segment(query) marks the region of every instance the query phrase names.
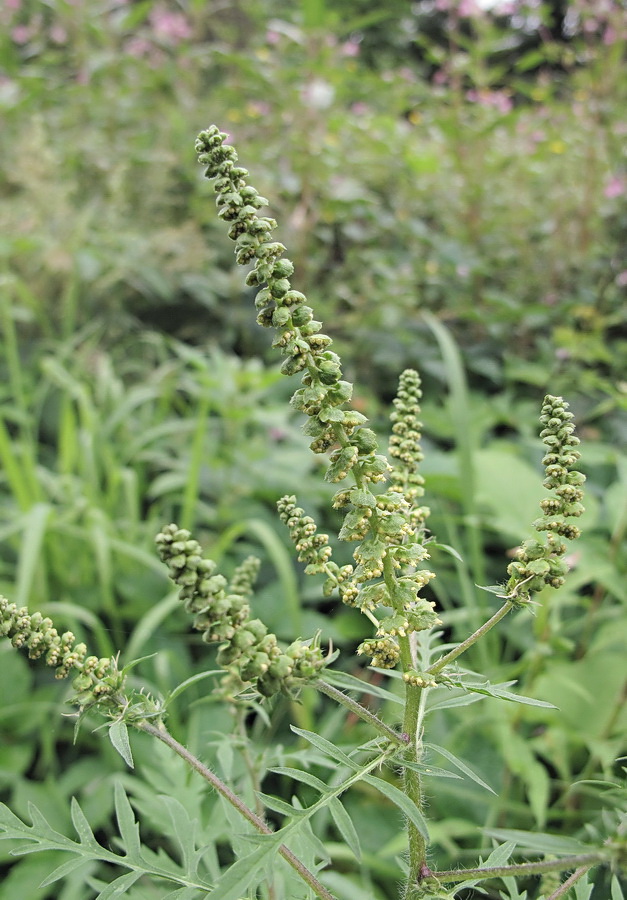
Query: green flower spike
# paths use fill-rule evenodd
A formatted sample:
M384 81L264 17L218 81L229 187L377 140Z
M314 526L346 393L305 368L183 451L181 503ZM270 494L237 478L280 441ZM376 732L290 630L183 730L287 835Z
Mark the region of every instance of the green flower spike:
M260 561L257 557L249 556L237 567L229 585L229 594L237 594L248 600L252 597L254 585L260 568Z
M355 485L336 492L333 503L336 508L349 507L338 538L359 543L353 554L356 565L340 567L332 561L327 536L316 533L315 523L288 497L279 501L279 511L290 532L308 574L326 574L325 595L338 588L343 603L360 608L378 629L378 639L387 648L375 651L389 662L395 655L393 639L440 623L432 604L416 595L434 574L414 567L429 555L419 541L428 509L415 506L422 493L422 480L415 470L422 456L419 445L420 424L417 420L420 379L411 369L402 376L393 420L394 432L390 454L401 462L386 494L375 495L370 487L385 480L393 470L385 456L379 455L376 436L361 413L344 407L352 397L352 386L343 380L339 357L329 349L332 340L321 332L321 323L315 320L303 294L293 289L290 280L295 266L283 256L286 247L271 238L277 222L258 213L268 202L247 183L248 171L238 165L236 149L225 144L226 135L213 125L197 136L196 149L207 178L214 180L219 217L229 223L229 235L236 244L236 261L242 265L253 264L245 283L258 289L255 300L259 324L276 329L274 343L285 357L281 372L288 375L302 372L302 386L293 394L291 405L309 417L303 431L312 439L310 446L314 453L331 452L325 480L335 484L351 476ZM388 606L393 611L386 626L372 612L378 605ZM384 578L372 586L365 583Z
M180 597L187 611L194 614L194 628L203 632L202 638L206 643L219 642L218 662L230 674L229 685L234 684L241 688L251 681L262 696L270 696L279 691L291 693L308 681L316 678L330 658L324 656L316 640L312 642L295 641L283 652L274 636L260 619L250 619L250 608L247 602L260 562L251 556L236 570L227 593L227 580L216 572L216 562L202 557L202 549L186 529L179 529L174 523L163 529L156 539L160 557L168 567L171 579L181 587Z
M420 376L416 371L409 369L401 373L397 395L393 401L394 409L391 415L392 433L389 444L389 455L398 461L389 478L394 490L400 491L412 509L412 523L417 527L423 524L429 513L428 507L418 507L415 502L424 495L424 479L418 472L418 468L423 459L423 455L420 443L422 424L418 418L420 411L419 401L422 396Z
M309 516L305 516L303 509L296 506L296 496L285 496L276 504L281 519L288 528L292 539L298 552L298 561L307 563L306 574L314 574L326 572L326 566L332 554L332 550L328 543L328 535L317 533L317 527L313 519Z
M372 657L372 665L379 668L390 669L395 668L400 658L400 649L397 642L392 637L377 637L362 642L357 649L357 655L367 655Z
M542 500L540 504L544 515L534 521L533 526L539 533L547 532L546 542L536 539L526 540L516 552L516 560L508 566L507 571L510 576L506 589L508 598L520 606L530 601L530 593L539 591L546 585L559 589L569 568L563 558L567 548L562 538L575 539L580 535L580 528L563 520L567 517L578 517L585 511L582 504L584 475L573 468L580 457L578 449L579 440L574 434L573 415L568 411L568 404L562 398L546 395L539 420L544 427L540 436L549 449L543 459L546 475L543 486L552 491L552 495Z
M277 333L274 343L286 358L281 371L288 376L303 371L302 388L296 391L291 401L292 406L310 416L304 431L312 438L311 448L316 454L332 450L331 463L325 477L332 482L342 481L354 467L362 480L377 482L388 468L384 458L376 456L377 444L374 432L363 426L367 419L357 411L340 408L351 398L352 386L343 380L339 357L329 349L331 338L320 333L321 323L313 319L313 311L306 303L305 296L292 288L290 280L295 268L289 259L282 258L285 251L284 245L270 240L277 221L257 212L269 202L247 183L248 171L237 165L238 156L234 148L224 144L227 135L213 125L198 135L196 146L199 162L206 166L205 177L215 180L219 216L230 224L229 235L236 244L236 261L244 266L254 261L254 267L246 279L247 285L259 288L255 301L258 312L257 320L262 326L275 328Z
M84 643L77 643L74 634L68 631L60 635L50 619L37 612L29 614L28 609L9 602L5 597L0 596L0 635L8 637L14 647L26 649L30 658L35 659L43 656L47 665L55 668L55 678L62 679L74 672L73 686L78 693L76 701L82 707L96 703L106 703L108 698L122 690L124 678L117 668L116 660L112 658L100 658L87 655L87 649Z

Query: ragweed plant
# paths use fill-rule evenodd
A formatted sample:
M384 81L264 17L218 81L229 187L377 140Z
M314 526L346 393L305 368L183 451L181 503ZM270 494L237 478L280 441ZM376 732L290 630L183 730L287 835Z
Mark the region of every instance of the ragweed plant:
M115 660L91 658L70 632L60 636L50 620L0 600L0 632L33 657L44 656L59 678L74 674L74 701L81 711L97 709L107 717L113 746L132 764L127 725L161 740L212 786L260 836L233 863L217 873L202 869L203 849L185 836L182 865L158 862L141 848L129 802L119 790L115 802L126 855L118 855L98 846L79 807L72 810L79 843L56 834L38 818L29 827L5 809L0 819L4 835L128 868L97 896L123 895L142 874L175 883L171 898L206 896L223 900L261 896L281 900L304 896L333 900L318 848L301 858L290 845L306 847L312 816L326 808L350 849L359 854L357 829L339 798L360 781L382 793L406 818L408 854L400 896L404 900L443 900L479 883L501 879L505 886L517 875L574 872L564 883L558 879L550 897L556 900L597 864L618 864L626 853L620 834L602 846L581 845L580 852L518 865L508 863L516 843L501 844L475 869L436 871L432 866L422 780L436 770L427 762L424 735L429 691L446 688L513 700L517 697L459 665L458 659L511 611L532 608L538 591L563 585L567 542L578 537L578 528L567 520L581 515L583 475L575 468L579 455L569 406L560 397L546 396L541 413L547 496L541 503L542 515L532 524L539 536L524 542L507 568L508 579L490 591L501 601L498 610L460 644L438 651L441 615L426 592L435 575L430 566L429 508L422 504L425 486L421 471L420 376L412 369L402 373L393 406L388 457L379 452L378 441L365 416L350 406L352 387L342 376L341 362L303 295L291 285L294 266L272 234L277 222L260 212L269 202L247 183L248 174L215 125L199 134L195 149L217 194L218 216L227 223L238 263L251 266L245 283L256 288L257 322L275 331L274 344L284 357L283 374L303 374L290 404L307 417L304 429L314 453L329 456L324 479L339 486L331 502L344 516L337 538L352 545L352 564L335 562L330 540L290 494L278 500L278 511L307 575L323 577L323 593L363 613L366 632L357 652L380 670L397 670L405 687L402 719L388 724L350 696L351 678L329 669L337 654L323 650L323 634L285 646L252 611L258 560L249 556L227 581L188 530L170 523L156 536L158 551L203 642L218 644L217 661L225 673L217 692L233 709L272 703L280 693L294 700L306 689L318 690L370 725L374 738L350 755L314 732L294 728L337 775L327 784L306 770L278 766L275 771L304 783L320 797L306 808L258 793L261 806L254 811L230 787L171 735L165 724L168 703L130 689ZM307 892L279 898L265 872L275 856L283 857ZM273 831L265 818L264 804L285 818ZM380 772L384 765L402 773L400 787ZM70 869L62 864L46 882L64 877Z

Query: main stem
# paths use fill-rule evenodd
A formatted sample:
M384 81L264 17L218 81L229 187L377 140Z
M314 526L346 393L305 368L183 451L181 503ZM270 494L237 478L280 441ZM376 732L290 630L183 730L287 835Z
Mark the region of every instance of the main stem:
M420 747L421 737L419 733L420 701L422 689L414 685L407 684L403 729L410 739L405 755L411 761L418 762L420 757ZM420 882L420 874L426 864L426 841L414 823L408 821L409 870L403 900L411 900L415 886ZM405 793L421 812L423 805L421 779L418 772L408 767L403 767L403 785ZM399 642L401 651L401 660L404 672L412 668L412 661L409 638L401 638Z
M138 729L159 739L169 747L197 772L248 821L252 824L257 831L263 834L272 834L271 830L263 820L247 807L239 797L206 766L170 734L162 723L155 725L148 721L143 720L132 724ZM320 883L312 872L284 845L280 845L278 852L310 887L320 900L337 900L334 896Z

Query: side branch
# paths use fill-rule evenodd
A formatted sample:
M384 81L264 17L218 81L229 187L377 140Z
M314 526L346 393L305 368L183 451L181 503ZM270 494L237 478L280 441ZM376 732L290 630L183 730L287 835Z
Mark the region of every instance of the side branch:
M273 833L266 823L258 816L217 776L185 747L181 744L170 734L162 723L155 725L145 720L132 723L138 729L159 739L182 758L192 768L196 771L250 823L259 833L266 834ZM316 877L289 848L282 844L277 852L288 862L308 885L320 900L337 900L320 882Z
M351 712L358 717L369 724L383 736L396 744L402 745L408 742L401 733L395 731L384 723L380 719L361 704L333 686L322 680L318 680L311 685L332 699L344 706ZM363 690L367 691L366 683Z
M469 879L478 878L482 880L499 877L529 875L558 871L563 871L602 864L608 861L607 856L599 851L589 853L567 856L555 860L547 860L496 867L480 867L472 869L439 871L430 873L424 880L436 879L440 882L447 883L458 883Z
M472 646L508 614L514 605L511 601L507 601L497 612L478 629L461 643L447 654L441 658L426 671L430 674L434 675L439 673L451 662L461 655Z

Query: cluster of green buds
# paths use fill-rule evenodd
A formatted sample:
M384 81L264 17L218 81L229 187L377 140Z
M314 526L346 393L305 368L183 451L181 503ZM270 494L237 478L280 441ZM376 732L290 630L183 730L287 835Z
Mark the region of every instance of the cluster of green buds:
M332 482L342 481L353 468L357 470L362 481L380 481L387 469L387 461L376 454L377 442L373 430L364 427L365 417L353 409L341 409L351 397L353 387L343 380L339 357L328 349L332 338L320 333L321 323L315 320L303 294L293 289L289 279L295 268L289 259L283 258L285 246L271 239L277 221L257 212L269 202L247 183L248 171L237 164L237 151L224 143L227 136L214 125L199 134L196 144L199 163L206 165L205 176L214 180L219 217L230 223L229 236L236 242L236 261L243 265L255 262L246 280L248 285L259 288L255 301L258 323L266 327L275 327L277 334L274 343L286 358L281 370L288 375L303 371L303 387L295 392L291 405L310 416L305 431L313 440L310 446L315 453L323 453L332 448L331 463L325 477Z
M423 458L421 439L422 424L418 417L420 413L420 400L422 396L420 375L414 370L408 369L401 374L397 395L393 401L393 410L390 417L392 425L392 435L389 442L389 456L399 462L390 473L390 483L402 494L409 505L411 521L416 532L423 524L430 512L428 508L419 506L417 502L424 494L424 479L418 470Z
M19 607L0 595L0 635L8 637L15 648L27 650L29 657L33 659L44 657L46 664L55 668L55 678L63 679L74 673L73 687L77 693L75 700L82 707L98 704L105 705L123 689L124 679L114 658L89 656L85 643L77 643L74 634L69 631L59 634L51 619L38 612L29 613L27 607Z
M277 222L258 213L267 203L247 181L248 171L237 164L237 151L224 143L227 136L213 125L199 135L196 144L199 162L206 166L206 178L214 179L219 217L230 223L229 235L236 243L236 262L254 265L246 280L248 285L259 289L255 301L259 324L277 329L274 343L286 357L281 370L288 375L303 371L302 386L292 395L291 406L309 416L303 430L312 440L310 447L316 453L330 452L330 462L324 478L334 484L350 476L355 486L339 490L332 501L335 508L349 507L338 538L359 543L354 552L355 565L339 566L333 562L327 536L318 534L315 524L289 496L279 501L279 512L290 532L308 574L326 574L325 595L337 589L343 602L362 610L377 627L377 640L363 643L360 649L388 667L395 665L399 654L395 639L440 623L432 604L417 595L434 574L415 567L429 556L420 539L428 510L415 502L422 494L422 477L416 472L420 458L420 424L417 418L420 380L413 370L403 373L395 408L390 456L397 458L397 472L379 452L376 436L361 413L345 407L352 397L352 386L343 380L339 358L329 348L332 339L321 333L321 323L315 320L304 295L292 288L293 263L284 257L285 247L271 238ZM392 472L389 488L385 494L375 494L370 487L385 481ZM386 606L392 612L380 620L372 610Z
M529 601L531 593L539 591L546 585L557 588L563 584L568 567L564 557L567 547L563 539L576 539L581 530L575 525L564 520L568 517L580 517L584 510L582 503L585 475L573 468L580 457L578 449L579 439L574 435L573 414L568 411L568 404L560 397L548 395L544 398L540 419L543 426L540 436L548 449L543 459L545 470L544 486L553 494L540 502L543 515L534 521L533 526L538 533L546 533L546 541L531 539L525 541L517 551L515 560L508 567L509 580L506 586L507 598L522 606Z
M181 588L180 597L187 611L194 615L193 627L202 633L202 639L208 643L219 642L218 662L233 677L232 682L242 687L252 682L260 694L268 697L280 691L291 694L305 683L318 677L320 671L328 662L316 640L311 642L295 641L283 651L278 641L261 620L251 618L248 602L260 562L251 556L239 566L230 582L216 571L216 562L203 557L201 545L185 530L172 523L157 535L156 541L161 559L167 565L171 579Z

